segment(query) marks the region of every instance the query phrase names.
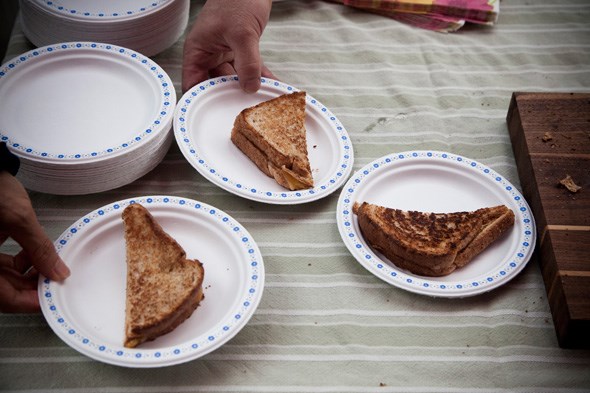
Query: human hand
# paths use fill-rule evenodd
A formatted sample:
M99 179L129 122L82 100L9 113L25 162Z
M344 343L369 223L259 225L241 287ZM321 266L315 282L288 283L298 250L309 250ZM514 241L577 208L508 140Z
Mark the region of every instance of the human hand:
M207 0L186 38L184 46L182 88L184 92L193 86L211 77L234 74L238 74L240 86L244 91L251 93L259 89L261 76L275 78L271 72L263 63L260 56L259 45L260 38L268 21L273 0Z
M70 271L58 255L51 241L45 233L36 216L27 192L19 181L9 173L5 171L0 171L0 246L9 236L21 245L22 249L16 256L0 253L0 312L38 312L40 308L37 291L37 278L38 272L53 280L60 281L69 276Z

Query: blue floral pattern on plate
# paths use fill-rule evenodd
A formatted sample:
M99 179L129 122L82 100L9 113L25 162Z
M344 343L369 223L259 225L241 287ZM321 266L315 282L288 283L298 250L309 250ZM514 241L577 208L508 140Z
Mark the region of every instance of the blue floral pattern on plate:
M174 130L177 141L188 161L207 179L228 191L245 198L272 204L295 204L304 203L320 199L335 191L346 181L352 170L354 159L353 146L346 130L334 114L320 102L308 94L306 96L307 110L313 110L323 118L337 136L340 151L336 170L324 181L310 189L295 191L271 191L243 183L228 174L221 173L214 165L203 158L199 151L199 147L192 139L188 124L191 108L203 97L222 85L238 83L238 76L226 76L209 80L195 86L190 90L186 92L179 102L176 109ZM297 89L287 84L272 79L262 78L261 83L287 93L295 92Z
M115 146L111 146L100 151L82 151L71 154L65 154L55 151L41 151L31 146L27 146L20 142L17 136L8 137L7 131L0 129L0 140L7 143L13 150L22 155L38 159L56 159L60 161L70 160L75 161L90 159L98 159L120 153L134 148L163 131L167 131L172 119L176 103L176 93L172 81L165 71L155 62L139 53L129 49L110 44L90 42L72 42L68 43L61 43L38 48L15 57L0 67L0 84L9 79L12 73L28 65L31 59L50 60L52 56L64 53L93 51L98 55L124 59L130 61L132 65L157 83L159 90L159 108L145 128L137 131L131 139Z
M91 11L77 7L74 1L70 2L58 0L35 0L39 5L52 11L72 17L111 19L118 19L142 14L158 8L170 2L172 0L146 0L143 5L137 6L137 5L130 9L128 8L121 8L117 10L112 7L121 5L107 4L104 8L109 10L102 12Z
M95 210L81 218L66 230L55 243L58 253L62 253L72 242L81 241L85 232L96 225L103 225L105 217L121 214L125 207L131 204L140 203L147 208L168 205L189 215L202 214L214 219L224 231L224 235L231 239L234 244L239 244L243 258L248 261L243 278L246 282L244 293L239 294L239 299L234 309L229 312L226 320L219 321L210 331L195 338L170 347L154 349L126 348L104 342L99 338L85 335L79 327L76 321L69 317L62 302L68 300L60 299L60 284L40 276L38 291L42 310L49 324L57 335L73 348L94 359L116 365L131 367L158 367L176 364L195 359L214 350L230 339L242 329L253 314L259 303L263 292L265 275L263 259L256 243L247 230L239 223L225 212L210 205L189 199L171 196L144 196L116 202Z
M523 196L509 181L488 167L472 159L449 153L437 151L411 151L387 155L368 164L351 176L340 195L337 208L337 218L340 234L348 249L359 263L379 278L393 285L409 291L433 296L448 297L461 297L470 296L485 292L504 284L518 274L526 265L534 250L536 239L536 229L531 210ZM395 171L398 164L416 161L418 165L425 160L435 163L441 159L463 171L470 171L476 176L480 176L495 187L508 195L511 201L511 207L515 214L515 220L520 224L516 226L523 229L516 234L519 245L512 254L503 258L504 262L486 274L460 281L440 281L412 274L398 268L390 262L382 259L372 248L366 245L353 213L353 206L361 189L370 181L376 173L385 170Z

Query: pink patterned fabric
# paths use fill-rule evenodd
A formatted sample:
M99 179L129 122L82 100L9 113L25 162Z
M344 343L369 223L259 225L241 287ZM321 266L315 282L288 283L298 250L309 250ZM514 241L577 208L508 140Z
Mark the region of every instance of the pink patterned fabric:
M450 32L458 30L467 22L479 24L492 25L497 21L499 10L499 0L333 0L339 3L390 17L397 20L422 28L443 32Z

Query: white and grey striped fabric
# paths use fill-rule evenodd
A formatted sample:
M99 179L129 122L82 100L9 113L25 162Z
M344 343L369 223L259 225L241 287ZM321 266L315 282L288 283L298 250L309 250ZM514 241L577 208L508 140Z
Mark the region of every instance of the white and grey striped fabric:
M349 253L337 231L335 211L339 192L317 202L293 206L268 205L243 199L213 185L194 171L174 145L162 163L151 173L123 188L95 195L66 197L32 193L33 204L50 237L57 238L69 225L88 212L115 201L139 195L175 195L198 200L220 208L241 222L256 240L263 254L267 276L262 302L249 323L227 344L202 358L181 365L149 370L121 368L97 362L71 349L56 336L41 315L0 314L0 389L7 391L80 393L93 392L447 392L590 392L590 351L559 349L539 265L534 259L512 282L488 293L466 299L439 299L414 294L386 284L364 269ZM516 185L520 184L505 119L512 91L590 92L590 3L584 0L523 0L503 1L497 26L487 27L468 25L456 33L444 34L418 29L383 17L322 0L276 2L260 45L264 61L278 78L313 95L334 112L347 129L355 148L355 171L375 159L390 153L418 149L443 150L475 159L503 175ZM169 73L180 95L182 40L153 59ZM7 59L31 49L17 22L9 45ZM18 247L9 241L2 246L2 252L18 252ZM198 13L202 3L196 0L191 6L191 19Z

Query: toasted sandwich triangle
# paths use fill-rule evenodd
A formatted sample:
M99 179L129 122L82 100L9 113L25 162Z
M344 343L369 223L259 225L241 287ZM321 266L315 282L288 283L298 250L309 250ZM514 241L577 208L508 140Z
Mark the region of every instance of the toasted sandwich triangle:
M122 215L125 234L127 270L125 328L125 346L132 348L146 341L152 340L173 330L188 318L198 306L203 297L202 286L205 271L199 261L186 259L186 254L179 244L164 231L147 209L139 204L132 204L125 209Z
M289 94L285 94L245 109L236 117L232 131L231 140L247 157L255 163L260 170L268 176L275 179L279 184L291 190L296 190L310 188L314 185L307 149L307 133L305 125L306 92L296 92Z
M359 226L365 240L397 266L419 275L430 276L444 276L465 265L508 230L514 224L514 214L506 205L484 208L469 212L437 213L410 211L389 208L365 202L361 204L355 203L354 212L357 216Z

